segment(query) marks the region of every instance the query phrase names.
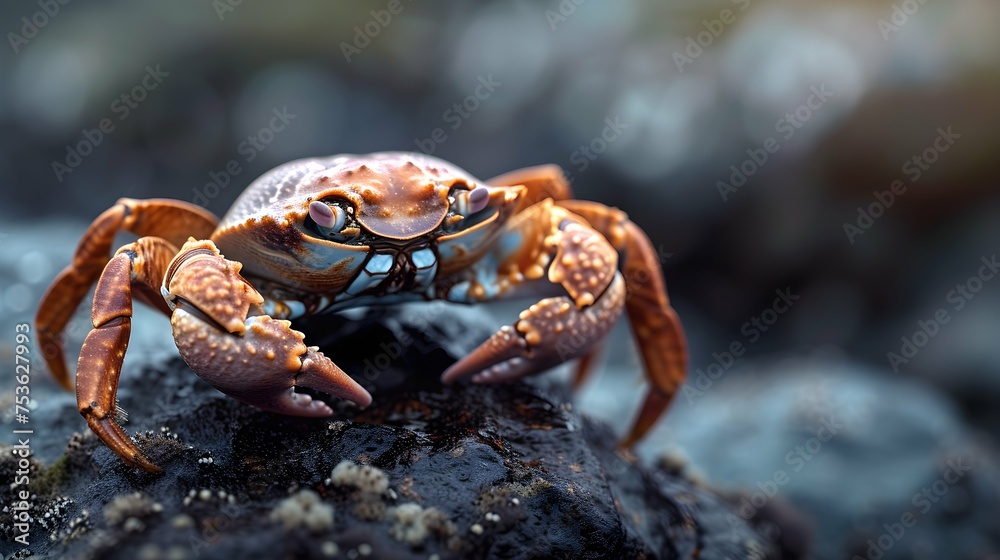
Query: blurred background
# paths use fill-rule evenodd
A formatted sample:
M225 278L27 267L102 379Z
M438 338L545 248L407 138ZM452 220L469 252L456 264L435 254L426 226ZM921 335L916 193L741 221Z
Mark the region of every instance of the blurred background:
M0 8L0 159L0 322L0 357L10 355L15 323L30 320L43 290L69 258L88 222L120 197L172 197L201 204L220 216L253 178L281 163L302 157L390 150L423 151L456 163L482 179L519 167L556 162L571 176L577 196L621 207L645 230L659 249L673 304L685 322L691 347L691 379L666 420L640 450L647 460L667 460L744 500L748 511L787 502L807 514L816 558L1000 558L1000 473L993 458L1000 419L1000 280L994 258L1000 248L1000 4L990 0L856 0L843 2L740 0L558 0L499 2L300 2L283 6L234 0L157 2L60 2L6 1ZM596 377L580 397L584 408L623 429L642 396L636 354L622 324ZM87 331L87 309L81 309L68 331L71 353ZM164 332L134 333L170 343ZM55 386L41 375L33 384Z

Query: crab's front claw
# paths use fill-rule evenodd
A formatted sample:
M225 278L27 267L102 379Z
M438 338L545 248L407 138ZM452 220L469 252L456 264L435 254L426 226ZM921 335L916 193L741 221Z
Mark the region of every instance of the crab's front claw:
M224 259L211 242L189 242L175 259L167 285L167 296L174 306L171 322L175 342L183 359L197 374L219 390L239 400L265 410L289 415L318 417L332 415L333 411L326 403L295 391L295 387L311 389L351 401L363 407L372 403L370 394L314 347L306 347L302 333L291 328L290 322L259 314L262 298L239 274L240 264Z
M197 374L219 390L243 402L268 411L289 415L319 417L332 415L333 411L327 404L306 394L296 392L294 387L308 388L351 401L363 407L372 403L369 393L314 347L305 347L303 334L291 328L288 321L274 319L265 315L249 317L245 323L245 331L241 336L223 331L207 323L181 303L176 309L171 319L175 341L184 360Z
M625 297L625 283L620 273L616 273L606 290L591 305L579 306L568 296L545 298L521 313L518 321L512 326L504 326L470 354L449 367L442 375L442 382L449 383L474 373L473 381L479 383L506 382L544 371L564 362L584 355L595 344L606 336L622 313Z

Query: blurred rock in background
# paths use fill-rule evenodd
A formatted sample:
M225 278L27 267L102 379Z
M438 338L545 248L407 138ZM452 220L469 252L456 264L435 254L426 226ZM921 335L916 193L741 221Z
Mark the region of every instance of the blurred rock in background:
M220 216L252 178L289 159L342 152L423 149L486 178L517 167L552 162L565 168L579 197L619 206L647 231L660 251L673 303L685 321L692 349L692 389L711 383L696 407L707 417L741 406L747 392L780 391L783 358L811 356L817 347L846 357L839 368L893 387L919 383L933 407L945 407L957 430L993 438L1000 427L1000 345L1000 279L989 265L1000 250L1000 159L1000 4L990 1L855 0L836 3L792 0L463 2L337 3L306 1L283 7L224 1L175 3L71 2L47 16L34 1L0 5L0 28L8 41L0 57L0 358L11 353L14 323L30 320L43 289L68 259L86 224L119 197L171 197L201 203ZM635 353L623 326L609 347L603 373L582 396L596 414L629 414L640 400ZM830 496L847 496L868 484L851 473L870 472L871 480L906 479L933 458L934 449L914 444L912 462L887 451L851 454L829 467ZM749 465L782 463L785 449L762 456L741 446L706 456L686 453L716 485L754 488ZM643 452L652 458L709 434L690 425L685 396ZM820 557L838 558L855 543L821 538ZM69 329L72 353L89 326L83 307ZM775 308L776 290L798 296L785 312ZM780 491L801 507L815 503L789 488ZM498 320L509 320L517 309L498 308ZM881 450L888 438L873 436L867 444ZM825 375L798 380L806 390ZM881 404L899 392L879 389ZM748 465L742 477L723 466Z

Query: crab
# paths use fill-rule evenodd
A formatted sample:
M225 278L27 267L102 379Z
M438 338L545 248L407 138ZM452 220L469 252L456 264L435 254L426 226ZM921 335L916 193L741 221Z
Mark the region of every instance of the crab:
M60 338L70 318L95 281L91 329L80 350L76 376L77 407L94 433L129 465L156 473L162 469L146 458L118 423L117 388L130 333L135 299L167 314L179 354L193 371L218 390L249 405L280 414L310 417L331 416L334 410L323 400L295 389L306 388L367 407L373 397L291 325L298 318L355 307L418 300L440 300L468 304L531 296L541 299L440 375L446 385L470 376L475 383L511 382L579 357L574 384L582 385L604 338L626 309L650 384L641 409L621 445L628 449L645 435L663 413L686 376L687 350L681 323L669 303L658 257L647 236L619 209L575 198L559 166L545 165L511 172L484 182L444 160L416 153L380 153L297 160L277 167L252 182L221 220L200 206L172 199L122 199L92 222L68 266L57 276L40 303L35 320L47 368L64 388L73 391ZM122 229L139 237L111 254L113 240Z

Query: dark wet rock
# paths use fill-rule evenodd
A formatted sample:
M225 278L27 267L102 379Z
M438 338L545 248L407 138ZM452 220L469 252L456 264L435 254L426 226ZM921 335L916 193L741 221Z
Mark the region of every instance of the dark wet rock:
M128 468L84 428L83 420L73 411L80 434L71 437L63 456L47 466L34 465L35 515L31 552L63 558L243 558L247 557L438 558L799 558L803 545L790 538L782 517L769 510L746 521L738 516L734 505L668 467L633 464L613 451L615 437L609 427L583 417L569 402L564 387L540 381L509 386L439 386L439 372L494 327L475 312L431 305L392 311L372 310L365 319L345 318L337 324L307 324L305 331L345 368L373 389L376 404L363 412L340 402L332 419L299 419L265 413L219 394L191 373L178 357L124 373L119 400L132 419L127 427L150 457L167 470L160 477ZM0 515L4 548L11 547L8 514ZM10 470L10 453L3 453L0 471Z

